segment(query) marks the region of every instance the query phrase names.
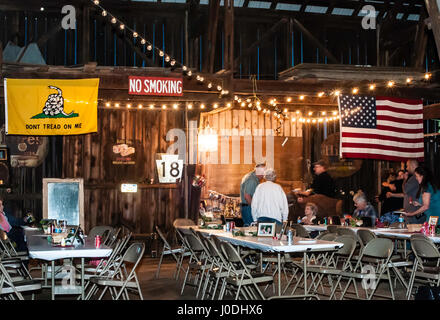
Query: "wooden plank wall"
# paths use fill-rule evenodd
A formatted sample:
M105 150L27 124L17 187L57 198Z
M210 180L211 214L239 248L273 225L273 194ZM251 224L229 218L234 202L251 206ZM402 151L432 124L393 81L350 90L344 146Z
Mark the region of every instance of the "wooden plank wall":
M75 136L65 136L63 146L63 178L84 178L85 190L85 229L87 230L96 225L116 225L122 218L136 226L134 232L141 233L150 233L154 231L155 225L168 230L175 218L183 216L183 194L180 184L159 185L157 176L155 160L156 153L165 153L170 142L166 142L166 133L173 128L182 128L183 119L182 112L172 111L129 110L104 109L98 108L98 133ZM117 141L125 139L135 141L135 165L119 165L113 164L111 159L112 147ZM120 182L127 182L138 183L138 193L120 193ZM149 179L154 179L154 184L148 184Z
M198 172L205 175L207 179L206 187L203 191L202 197L207 195L208 190L214 190L226 194L235 195L239 194L240 183L243 176L254 168L256 159L255 148L255 142L260 139L262 143L262 157L266 156L266 136L273 135L273 148L274 154L272 166L277 173L277 180L287 192L293 188L302 187L303 165L303 125L297 121L285 121L281 125L273 115L253 110L229 110L215 112L201 113L199 127L204 128L208 125L217 131L220 136L218 143L219 147L218 152L211 154L199 153L199 161ZM252 159L245 159L244 155L248 148L252 148ZM229 150L224 150L222 139L229 143ZM252 138L252 144L245 145L244 139ZM289 118L299 118L295 113L289 113ZM228 165L223 161L229 157ZM233 141L239 141L239 145Z

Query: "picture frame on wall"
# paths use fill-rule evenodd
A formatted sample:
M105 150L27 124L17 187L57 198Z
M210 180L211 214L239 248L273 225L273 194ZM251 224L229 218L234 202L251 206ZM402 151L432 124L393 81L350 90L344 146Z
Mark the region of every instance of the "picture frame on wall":
M258 231L257 236L266 237L273 237L275 234L275 223L269 223L261 222L259 223L258 224Z

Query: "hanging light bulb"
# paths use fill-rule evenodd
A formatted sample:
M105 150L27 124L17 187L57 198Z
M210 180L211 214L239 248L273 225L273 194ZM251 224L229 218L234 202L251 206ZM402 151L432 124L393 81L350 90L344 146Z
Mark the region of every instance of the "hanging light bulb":
M431 77L431 73L425 73L424 78L425 80L429 80Z
M282 111L285 113L289 112L288 111L288 109L286 108Z
M289 96L286 100L287 102L291 102L292 100L291 96L290 98Z
M173 66L174 66L176 62L173 58L170 62L170 65Z
M111 20L111 23L115 24L117 21L115 17L114 16Z
M182 66L182 70L185 71L187 70L187 67L186 66Z
M107 11L105 10L103 10L101 14L103 15L101 16L105 16L103 17L107 16Z
M192 104L188 104L188 109L192 109L193 107L193 105Z
M374 90L376 86L374 85L376 84L370 84L369 87L370 90Z
M244 103L246 102L242 102L241 105L241 107L245 107L246 104Z
M407 84L409 84L413 81L412 80L411 78L407 78L406 81Z
M99 0L95 0L93 1L95 5L99 5Z
M164 52L161 50L159 50L159 56L163 57L164 56Z
M239 98L236 94L234 97L234 101L235 99L237 101Z
M138 109L142 109L143 108L142 104L138 104Z
M307 113L309 114L307 115L312 116L313 114L313 112L311 111Z
M198 74L196 77L197 82L198 81L200 81L200 76Z
M320 97L324 96L325 93L323 92L319 92L318 95L318 97Z
M357 94L359 90L358 88L353 88L352 91L353 94Z
M115 106L117 109L119 107L119 103L116 103Z
M127 108L131 108L131 104L127 104Z
M227 103L227 106L228 108L231 107L231 103Z
M126 27L125 26L124 24L120 24L119 28L122 30Z
M142 45L146 44L146 40L145 39L141 39L141 43Z
M106 107L110 107L110 103L107 102L106 105Z
M133 32L133 37L136 38L138 37L138 33L137 32Z
M218 108L218 104L216 102L213 106L214 109Z
M163 108L165 110L167 107L164 103L162 106L162 110Z
M152 46L150 43L147 47L147 50L150 51L151 51L153 47Z
M201 104L200 107L201 109L205 109L205 105L203 104Z
M149 107L150 109L154 109L154 104L150 104Z
M176 109L178 109L178 104L173 104L173 108Z
M333 111L332 113L333 115L337 115L337 111Z
M219 91L223 90L222 89L222 88L219 84L217 87L218 92Z
M212 87L212 83L208 83L208 85L207 85L210 90Z
M198 135L198 150L202 152L213 152L217 151L218 147L218 136L215 130L209 127L209 123L208 126L204 129L200 130L200 131Z
M390 80L389 82L388 80L387 86L389 87L393 87L394 85L394 81Z
M304 100L305 96L304 95L300 95L299 99L302 100Z
M336 96L339 96L340 95L340 91L338 90L336 90L332 93Z
M190 69L187 73L188 76L191 76L192 75L192 71Z

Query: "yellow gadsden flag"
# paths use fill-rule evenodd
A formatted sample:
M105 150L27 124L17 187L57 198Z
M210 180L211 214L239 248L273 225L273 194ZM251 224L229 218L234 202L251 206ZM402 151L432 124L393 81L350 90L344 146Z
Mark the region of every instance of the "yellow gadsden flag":
M54 79L4 79L5 96L6 134L29 135L73 135L97 132L97 103L99 79L87 79L64 80Z

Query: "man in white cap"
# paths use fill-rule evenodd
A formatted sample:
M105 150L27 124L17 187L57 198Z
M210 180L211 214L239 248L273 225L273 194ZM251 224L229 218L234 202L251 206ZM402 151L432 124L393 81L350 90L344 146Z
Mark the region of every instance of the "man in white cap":
M246 174L242 179L240 187L241 206L241 210L243 222L244 226L249 226L253 221L251 207L252 203L252 199L254 195L256 189L261 180L263 179L265 170L265 163L257 163L254 170Z
M255 191L252 203L252 215L254 221L263 222L274 222L278 224L282 224L282 222L287 221L289 212L286 194L280 185L274 182L276 178L276 172L272 169L267 169L264 174L265 182L258 185Z

